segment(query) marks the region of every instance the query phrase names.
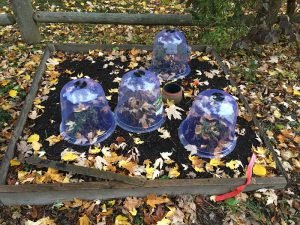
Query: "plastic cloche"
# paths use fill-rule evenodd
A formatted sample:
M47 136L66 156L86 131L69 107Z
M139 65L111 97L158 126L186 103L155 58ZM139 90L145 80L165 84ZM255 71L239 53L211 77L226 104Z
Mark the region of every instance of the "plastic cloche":
M64 139L71 143L79 145L91 145L103 141L111 135L115 129L116 125L113 113L112 113L101 85L89 78L82 78L68 82L62 89L60 93L60 98L62 121L60 127L61 134Z
M115 111L115 115L117 123L121 128L130 132L137 133L144 133L152 131L158 129L165 121L159 80L155 74L147 70L133 70L126 73L122 78L119 89L119 93L118 102Z
M191 70L188 64L190 52L189 47L187 44L186 39L183 33L179 30L173 30L169 29L167 30L163 30L156 35L154 43L153 52L152 64L150 70L160 75L163 80L171 80L187 76Z
M179 128L179 137L181 142L185 147L187 149L195 152L198 156L206 158L220 158L225 156L234 150L237 138L236 139L235 130L238 111L237 103L233 97L225 92L220 90L213 89L201 92L195 99L187 117L181 124Z

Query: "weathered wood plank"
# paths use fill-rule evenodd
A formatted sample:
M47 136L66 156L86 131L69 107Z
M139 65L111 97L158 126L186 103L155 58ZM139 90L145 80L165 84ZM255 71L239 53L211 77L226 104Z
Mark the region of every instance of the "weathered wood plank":
M97 50L95 49L102 50L110 50L116 48L117 48L121 50L129 50L134 48L143 50L152 51L153 47L153 46L149 45L135 44L83 44L85 45L79 44L72 43L68 44L54 44L54 47L56 51L61 51L69 53L87 53L91 50ZM204 45L193 45L191 46L194 51L204 51L202 52L210 53L211 49L211 47Z
M0 26L4 26L11 25L15 24L16 21L14 17L13 16L6 13L1 13L0 16Z
M44 73L46 65L46 61L47 61L50 55L50 49L46 48L43 56L35 74L35 77L31 85L30 91L25 100L24 105L22 109L14 129L12 137L10 141L7 149L1 163L0 168L0 184L5 184L10 161L14 156L14 150L16 146L16 144L19 138L22 133L24 126L27 120L28 113L29 113L32 107L32 104L37 92L39 87L39 83Z
M145 14L138 14L116 13L98 13L76 12L52 12L38 11L34 13L34 17L35 21L43 23L80 23L103 24L112 24L135 25L167 25L186 26L190 26L194 25L192 16L189 14L151 14L153 13Z
M101 199L120 198L131 196L143 197L151 193L159 195L166 194L170 195L191 194L195 194L212 195L225 193L231 191L241 184L245 183L246 179L237 178L223 179L214 178L210 179L184 179L148 181L141 187L131 185L112 181L102 182L92 182L65 184L22 185L10 186L8 185L0 186L0 197L1 203L5 205L24 204L50 204L59 201L73 200L75 198L87 200ZM246 187L245 191L251 191L264 188L280 189L286 187L286 179L283 177L273 177L271 178L254 178L249 186Z
M41 36L36 22L34 21L33 16L33 11L32 4L30 0L11 0L11 6L13 11L19 28L21 32L22 39L26 42L31 44L40 42L41 40Z
M138 186L142 186L145 182L145 179L142 179L134 177L130 177L125 175L119 174L109 171L103 171L98 169L79 166L64 163L56 161L48 160L44 160L38 157L34 156L33 157L25 158L24 160L26 163L40 167L44 167L49 168L49 167L54 168L61 171L70 172L74 174L78 174L85 175L93 177L95 177L107 180L113 180L121 182Z

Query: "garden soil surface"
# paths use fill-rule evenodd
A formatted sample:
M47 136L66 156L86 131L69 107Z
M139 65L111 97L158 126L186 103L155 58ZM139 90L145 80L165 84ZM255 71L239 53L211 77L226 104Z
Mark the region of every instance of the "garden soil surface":
M124 68L128 67L129 62L122 62L118 59L114 60L114 65L103 68L105 63L103 56L92 60L76 60L68 59L58 65L57 70L61 72L58 83L55 89L49 93L49 98L41 104L45 107L45 111L40 117L35 120L35 125L31 128L32 132L40 135L47 158L51 160L56 160L60 161L62 151L67 148L71 148L79 152L88 152L89 147L76 146L65 141L62 141L52 146L44 139L52 135L58 135L61 119L60 102L60 92L63 86L74 76L64 72L67 70L75 72L72 74L83 74L99 82L102 86L105 92L106 96L112 95L112 99L108 102L113 111L118 101L118 95L109 93L109 89L118 88L119 84L113 81L115 77L125 74ZM124 137L128 146L123 150L118 150L118 155L122 154L124 155L135 145L140 151L139 164L143 164L144 160L148 159L153 162L160 157L160 153L165 152L173 152L171 157L179 166L180 176L177 178L188 178L191 171L195 172L192 167L189 158L189 153L180 142L178 135L178 128L182 120L170 120L166 117L166 121L162 126L171 133L171 138L165 139L159 138L160 133L157 131L141 134L130 134L118 126L112 135L100 145L110 146L113 143L117 143L117 137ZM231 84L226 78L224 74L209 79L203 75L204 71L210 71L213 69L218 69L217 66L213 65L208 61L200 61L197 59L192 59L190 63L191 73L185 79L176 81L185 88L189 88L194 79L199 79L200 82L209 81L208 86L204 85L198 86L200 92L209 89L222 89ZM237 125L240 129L245 129L245 135L238 135L237 143L233 152L223 158L225 161L236 160L240 160L245 168L248 163L248 161L252 154L251 147L261 144L256 139L256 135L254 131L254 125L252 121L249 122L238 116ZM185 118L194 100L190 98L185 98L178 106L184 109L183 118ZM198 178L208 178L213 176L213 173L204 172L196 174ZM218 166L228 174L231 178L234 172L225 166ZM137 146L134 142L133 137L138 137L145 142ZM110 74L116 67L121 69L118 75ZM188 169L184 170L182 164L189 165ZM240 176L244 175L243 168L239 167L241 172ZM200 70L203 74L198 76L196 70ZM145 66L141 62L139 66Z

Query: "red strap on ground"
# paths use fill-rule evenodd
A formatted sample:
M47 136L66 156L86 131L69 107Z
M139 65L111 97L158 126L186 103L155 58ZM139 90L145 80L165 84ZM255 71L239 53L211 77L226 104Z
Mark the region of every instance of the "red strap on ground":
M247 180L246 183L236 188L234 191L220 195L219 195L215 197L215 201L222 201L226 199L231 198L242 192L246 186L250 184L252 176L252 171L254 164L254 163L256 160L256 156L257 155L253 154L249 163L246 173Z

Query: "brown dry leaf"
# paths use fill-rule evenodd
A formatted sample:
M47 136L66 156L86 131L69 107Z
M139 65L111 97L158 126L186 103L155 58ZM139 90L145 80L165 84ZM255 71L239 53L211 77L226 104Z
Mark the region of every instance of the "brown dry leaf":
M295 142L299 144L300 144L300 136L298 135L293 139L294 141Z
M139 54L140 50L138 49L133 48L133 49L130 51L131 55L135 56Z
M292 130L288 129L284 129L280 131L282 135L284 135L286 138L293 139L295 135Z
M137 212L136 209L137 208L142 204L142 199L139 199L135 197L127 197L124 202L124 208L134 216L135 216Z
M149 194L146 198L146 204L152 207L157 207L155 206L161 204L165 203L168 203L170 201L167 197L161 196L160 197L153 194Z
M204 172L204 166L206 162L198 157L199 156L191 156L190 154L189 159L191 162L192 160L192 164L195 170L195 171L200 172Z

